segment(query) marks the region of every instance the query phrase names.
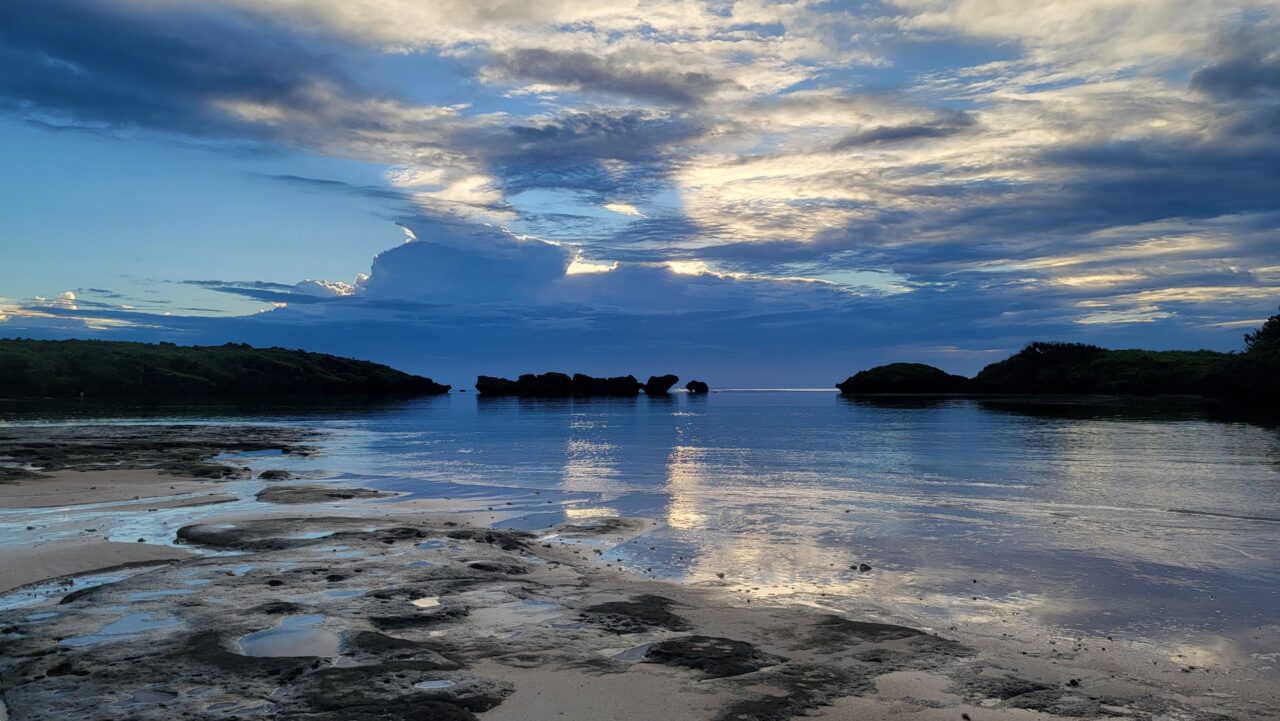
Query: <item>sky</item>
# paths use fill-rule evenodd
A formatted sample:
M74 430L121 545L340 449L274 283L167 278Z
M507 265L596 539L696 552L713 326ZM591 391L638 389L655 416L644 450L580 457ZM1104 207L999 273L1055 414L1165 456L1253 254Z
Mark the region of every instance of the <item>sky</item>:
M1112 347L1233 349L1280 301L1280 0L901 0L791 3L671 0L6 0L0 17L0 337L112 339L295 347L372 359L465 387L477 375L547 371L698 377L720 386L827 386L863 368L889 361L918 361L969 374L1035 340L1081 341Z

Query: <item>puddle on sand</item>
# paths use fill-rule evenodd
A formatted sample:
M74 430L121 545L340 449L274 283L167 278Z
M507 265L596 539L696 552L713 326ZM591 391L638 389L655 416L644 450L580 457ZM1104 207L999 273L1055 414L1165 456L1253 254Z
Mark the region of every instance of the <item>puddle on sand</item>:
M332 590L326 592L325 595L330 598L351 598L363 595L364 592L360 590Z
M348 546L342 545L337 545L328 550L335 558L355 558L364 555L364 552L352 549Z
M301 615L287 618L274 628L249 634L240 639L239 644L243 655L259 657L298 657L302 656L337 657L342 640L338 634L313 627L325 620L323 615Z
M101 628L97 633L88 635L63 639L59 644L71 647L82 647L92 645L113 638L179 625L179 621L171 616L154 617L152 613L134 613L125 616Z
M136 568L112 573L80 576L69 581L63 580L50 581L20 588L0 596L0 611L21 608L36 605L55 597L64 596L69 593L84 588L117 582L146 569Z
M455 682L447 680L424 680L414 684L414 688L431 690L434 689L441 689L448 688L455 685Z
M432 539L416 544L416 547L420 549L429 550L441 548L445 547L445 543L437 539Z
M648 643L637 646L614 653L608 650L601 651L606 655L615 660L631 662L637 662L643 660L652 643Z
M112 705L123 706L144 705L168 703L178 698L178 694L166 691L157 691L144 689L133 692L128 698L116 702Z
M307 532L301 532L287 536L284 538L295 540L309 540L322 539L334 535L335 531L309 531Z
M499 604L486 608L477 609L471 614L479 623L492 622L503 626L524 625L532 623L549 623L563 613L563 607L558 602L549 600L529 599Z
M433 596L425 597L413 600L412 605L418 608L433 608L440 605L439 597Z

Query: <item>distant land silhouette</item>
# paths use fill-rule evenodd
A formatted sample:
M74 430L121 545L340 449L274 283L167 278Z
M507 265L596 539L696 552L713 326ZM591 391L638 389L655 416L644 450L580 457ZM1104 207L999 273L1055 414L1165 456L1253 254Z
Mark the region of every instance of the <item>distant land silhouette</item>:
M646 383L640 383L633 375L603 378L598 378L580 374L569 375L555 371L541 374L522 374L515 380L489 376L478 376L476 390L483 396L563 397L584 396L637 396L642 389L647 395L666 395L679 378L675 375L651 376Z
M312 352L279 348L255 348L243 343L218 346L184 346L96 340L40 340L0 339L0 397L243 397L353 395L428 395L446 393L451 387L377 363Z
M1189 351L1112 350L1080 343L1033 342L1009 358L987 365L973 379L947 373L933 366L917 363L894 363L863 370L835 386L846 395L899 394L1042 394L1203 395L1251 403L1273 403L1280 399L1280 313L1268 319L1257 331L1246 334L1244 352L1226 353L1205 350Z
M427 395L447 393L451 387L377 363L300 350L260 348L234 343L217 346L185 346L116 341L0 339L0 397L19 398L115 397L124 398L239 397L373 395ZM845 395L1029 395L1034 394L1199 395L1253 404L1273 404L1280 400L1280 317L1277 313L1255 331L1246 334L1243 352L1126 349L1112 350L1081 343L1034 342L1008 358L988 365L970 379L922 363L891 363L858 372L835 386ZM674 374L651 376L644 384L631 375L606 378L552 372L520 375L516 380L481 375L475 389L483 396L560 397L666 395L680 379ZM707 383L695 380L685 386L691 394L707 393Z

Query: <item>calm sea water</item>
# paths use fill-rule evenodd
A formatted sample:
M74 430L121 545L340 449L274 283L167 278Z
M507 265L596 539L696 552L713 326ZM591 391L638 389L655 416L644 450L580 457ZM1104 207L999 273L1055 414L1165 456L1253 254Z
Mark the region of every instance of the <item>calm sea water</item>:
M1219 636L1231 639L1255 638L1280 621L1280 433L1275 426L1220 417L1195 403L1135 402L853 401L829 392L728 392L701 396L573 401L486 399L460 394L385 405L253 408L112 409L117 422L135 417L295 423L331 431L318 459L262 459L279 466L323 472L337 482L405 491L427 498L474 499L475 507L504 513L501 525L530 529L608 513L653 518L656 529L605 554L608 561L641 572L693 582L729 581L754 593L850 609L874 608L933 627L1036 628L1164 641ZM100 413L91 409L51 414L57 422ZM30 409L12 409L8 421L31 420Z

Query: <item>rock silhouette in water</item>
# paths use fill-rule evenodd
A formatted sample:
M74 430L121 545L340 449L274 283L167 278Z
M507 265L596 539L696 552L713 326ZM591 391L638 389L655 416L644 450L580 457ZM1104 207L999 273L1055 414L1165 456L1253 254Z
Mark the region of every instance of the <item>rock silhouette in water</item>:
M575 374L572 380L573 394L581 396L632 396L637 395L641 386L636 378L630 375L626 376L603 378L597 378L581 374Z
M699 380L692 380L687 383L685 387L688 392L692 394L705 394L709 392L709 387L707 383Z
M526 374L519 376L517 380L487 376L479 376L475 388L481 395L498 396L550 397L592 396L634 396L638 394L642 386L634 376L598 378L578 373L571 377L563 373L550 372L542 374Z
M647 395L664 395L668 393L671 387L675 385L679 380L678 376L671 374L667 374L662 376L651 376L643 386Z

